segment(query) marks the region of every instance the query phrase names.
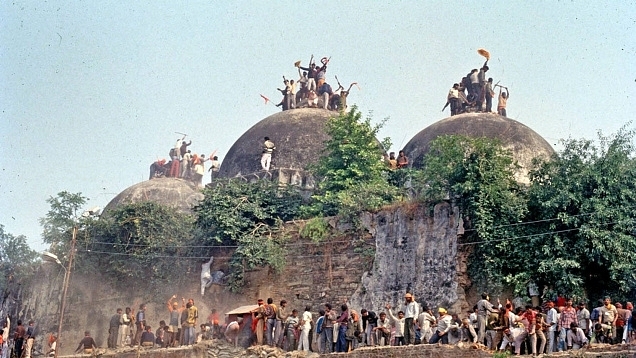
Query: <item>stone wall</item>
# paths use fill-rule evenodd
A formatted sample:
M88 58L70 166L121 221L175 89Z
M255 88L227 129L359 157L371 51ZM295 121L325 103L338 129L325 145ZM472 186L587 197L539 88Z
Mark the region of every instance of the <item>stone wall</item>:
M362 348L348 353L342 353L323 355L319 356L322 358L478 358L493 357L492 354L481 350L469 348L460 348L456 346L440 345L417 345L413 346L387 347ZM549 357L574 358L636 358L636 346L630 346L595 347L591 349L553 353Z
M463 299L463 288L458 285L457 263L458 257L457 238L461 222L458 210L447 203L440 203L431 208L424 205L401 206L390 210L384 210L374 214L363 214L363 223L375 239L376 251L373 269L362 276L362 283L351 298L351 303L356 307L364 307L382 311L386 303L399 307L403 305L405 292L413 293L417 301L433 309L437 307L453 308L458 311L467 306Z
M223 342L208 341L189 348L167 349L132 349L125 351L105 353L99 352L99 356L103 357L132 358L234 358L238 357L255 358L379 358L486 358L494 357L491 353L473 348L443 345L423 345L392 347L364 347L348 353L323 354L309 353L300 351L284 352L278 349L265 346L261 347L252 347L246 350L235 348ZM569 358L636 358L636 346L599 346L584 350L553 353L550 357ZM65 358L75 358L86 357L86 355L72 355Z
M364 308L381 312L386 303L400 307L406 290L414 293L418 301L427 303L433 307L442 306L460 309L467 304L463 300L463 288L458 284L456 239L459 225L459 215L449 204L443 203L431 208L421 205L401 206L363 215L362 221L368 232L353 235L336 235L319 244L298 237L302 223L290 223L285 226L285 233L289 238L285 268L279 274L266 267L245 272L245 286L240 294L229 292L225 287L213 285L202 298L200 292L200 263L195 259L188 271L176 273L180 278L178 283L169 287L148 287L145 283L128 281L124 276L115 281L96 272L77 269L73 271L60 346L61 353L70 354L85 331L89 329L99 346L105 347L107 339L108 323L117 308L131 307L137 309L140 303L147 303L147 321L153 327L157 327L159 321L168 319L165 303L172 294L182 297L195 299L195 305L199 308L200 322L204 322L213 307L222 313L243 305L255 304L257 299L272 297L276 303L282 299L288 300L288 307L301 311L309 305L315 314L327 303L338 306L346 300L357 310ZM55 264L43 263L32 285L24 290L24 298L19 304L17 316L24 320L35 319L41 329L40 340L35 344L41 350L43 340L48 333L57 332L57 325L63 270ZM215 260L211 270L223 270L227 272L231 249L214 250Z

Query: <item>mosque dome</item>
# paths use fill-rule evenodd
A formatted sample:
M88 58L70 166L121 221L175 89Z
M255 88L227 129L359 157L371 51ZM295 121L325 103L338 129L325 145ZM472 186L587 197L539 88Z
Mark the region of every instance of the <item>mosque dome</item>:
M272 156L270 171L288 170L301 171L305 170L308 164L316 163L324 147L323 142L329 138L325 131L325 124L330 117L338 115L337 112L313 108L300 108L279 112L260 121L250 128L235 142L226 155L220 168L219 176L226 178L248 175L262 171L260 161L264 137L268 137L275 143L276 148Z
M511 150L514 158L521 167L516 174L517 181L523 183L529 183L528 172L531 168L533 158L538 157L548 158L554 153L554 149L544 138L522 123L493 113L464 113L441 120L427 127L414 136L403 149L413 167L419 168L423 166L424 158L430 148L431 141L442 135L458 134L473 137L483 137L499 139L503 144L504 148Z
M204 197L198 187L191 181L174 178L156 178L150 180L144 181L127 188L110 201L104 209L104 213L114 209L121 205L144 202L153 202L167 206L176 207L180 212L190 213L192 208Z

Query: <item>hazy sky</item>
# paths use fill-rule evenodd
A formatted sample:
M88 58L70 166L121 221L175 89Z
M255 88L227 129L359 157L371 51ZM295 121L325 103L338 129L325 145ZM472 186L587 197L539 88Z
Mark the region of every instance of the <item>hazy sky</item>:
M450 86L484 61L475 51L482 46L492 53L489 75L511 89L507 115L526 124L554 144L561 138L594 138L598 129L610 134L633 119L636 108L636 4L632 1L558 1L373 2L325 1L128 1L0 1L0 100L2 129L0 133L0 222L9 233L26 235L32 247L42 250L40 219L49 208L45 200L61 191L79 192L90 198L88 206L105 206L118 192L147 178L150 163L166 156L181 131L190 135L193 152L208 154L216 148L221 159L237 138L255 123L279 110L262 102L261 93L278 102L282 75L297 78L294 62L301 59L306 66L310 56L332 56L326 80L335 86L334 74L344 85L357 80L361 89L353 88L349 100L378 121L389 117L381 136L392 137L395 151L404 146L416 133L449 114L440 112Z

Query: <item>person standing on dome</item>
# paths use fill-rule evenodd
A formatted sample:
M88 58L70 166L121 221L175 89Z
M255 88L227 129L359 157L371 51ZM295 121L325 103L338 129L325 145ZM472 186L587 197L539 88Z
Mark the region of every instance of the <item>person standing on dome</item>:
M315 81L318 70L317 66L316 65L314 61L313 63L313 55L312 55L310 60L309 67L304 67L298 66L299 71L302 70L307 71L307 90L310 91L315 91L316 89L316 81Z
M323 81L323 82L320 87L319 86L318 93L319 97L322 97L323 101L323 107L324 109L328 109L329 103L329 97L333 95L333 91L331 86L327 83Z
M220 167L220 163L218 159L218 156L213 156L213 157L211 161L211 166L209 170L211 174L211 182L215 180L215 179L218 175Z
M485 93L486 109L486 113L488 113L492 112L492 100L494 96L493 83L493 78L489 78L485 86Z
M182 155L181 168L181 173L180 177L182 178L189 179L191 176L191 166L192 154L190 150L188 150Z
M275 145L273 141L271 141L269 137L264 137L265 143L264 141L261 162L262 170L269 171L270 167L272 154L275 149L276 149Z
M497 110L499 115L506 117L507 117L506 109L507 101L508 97L509 99L509 91L507 87L500 86L498 101L498 106ZM505 88L506 91L502 93L502 88Z

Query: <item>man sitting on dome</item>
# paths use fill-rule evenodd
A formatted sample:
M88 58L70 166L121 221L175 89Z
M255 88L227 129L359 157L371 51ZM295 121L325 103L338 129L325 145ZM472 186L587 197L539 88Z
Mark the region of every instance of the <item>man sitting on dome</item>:
M165 159L161 159L151 164L150 169L150 175L149 179L151 179L165 176L165 175L167 171L165 167L164 168L165 163Z

